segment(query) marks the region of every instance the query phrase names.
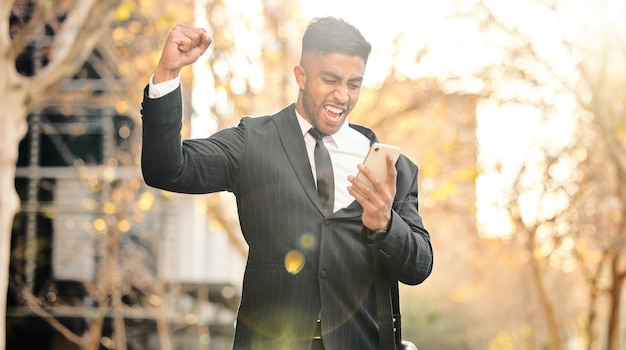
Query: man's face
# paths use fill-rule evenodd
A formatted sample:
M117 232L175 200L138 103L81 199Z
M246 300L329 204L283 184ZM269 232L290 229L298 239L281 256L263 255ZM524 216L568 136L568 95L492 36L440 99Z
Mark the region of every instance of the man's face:
M300 90L296 107L299 113L315 127L324 133L331 134L335 133L345 121L348 115L358 101L365 68L365 63L362 58L342 53L330 53L326 54L314 53L305 53L300 64L293 69Z

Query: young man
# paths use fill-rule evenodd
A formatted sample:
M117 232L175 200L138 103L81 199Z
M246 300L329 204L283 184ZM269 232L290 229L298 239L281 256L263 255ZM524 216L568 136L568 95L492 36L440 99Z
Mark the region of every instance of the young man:
M376 136L369 128L348 123L347 118L357 102L371 46L353 25L334 18L319 18L310 23L303 37L301 61L293 70L300 91L296 102L273 115L242 119L237 127L224 129L205 139L181 140L181 95L178 77L181 69L194 62L206 51L212 41L203 29L178 25L170 33L143 102L143 141L142 168L146 183L157 188L184 193L206 193L229 190L236 196L241 228L249 248L233 349L379 349L377 312L374 279L374 261L388 271L390 279L416 285L427 278L432 269L433 255L429 234L424 228L418 211L417 166L404 156L395 163L387 156L387 178L380 179L361 164ZM332 169L317 162L318 152L324 145L330 155ZM373 190L354 177L360 169L375 186ZM320 191L330 187L326 209L315 185L321 180ZM323 146L308 132L312 127L319 131ZM332 174L329 186L324 174L317 175L323 168ZM291 269L289 259L296 256L297 269Z

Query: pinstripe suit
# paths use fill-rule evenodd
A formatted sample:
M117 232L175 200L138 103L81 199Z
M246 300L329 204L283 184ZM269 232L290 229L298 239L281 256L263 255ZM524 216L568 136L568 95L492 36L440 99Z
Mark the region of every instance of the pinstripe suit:
M378 340L375 299L373 281L373 254L385 265L392 276L407 284L421 283L431 272L433 255L428 232L424 228L418 211L417 184L418 167L403 155L397 162L397 191L388 235L380 242L371 242L364 233L361 218L362 209L357 201L327 217L323 215L301 131L292 104L274 115L255 118L243 118L238 126L219 131L207 139L180 141L182 103L179 89L154 101L146 97L142 105L143 123L142 168L146 184L173 192L198 193L229 191L235 194L242 232L249 246L249 254L244 277L241 303L238 314L234 349L309 349L316 321L321 311L323 341L326 349L376 349ZM285 256L292 251L298 251L304 258L304 266L298 273L290 273L285 266ZM350 125L375 142L375 135L371 130L357 125Z

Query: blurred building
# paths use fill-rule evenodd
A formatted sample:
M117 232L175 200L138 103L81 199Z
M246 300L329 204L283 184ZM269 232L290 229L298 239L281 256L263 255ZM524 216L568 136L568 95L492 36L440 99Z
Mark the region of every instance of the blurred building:
M161 348L162 339L168 338L173 349L228 349L231 344L245 258L216 218L207 216L206 197L170 194L146 187L137 164L141 127L135 119L119 113L108 103L109 87L88 62L75 78L62 84L59 99L31 113L28 118L29 132L21 142L15 182L21 201L21 210L14 220L11 248L10 284L7 305L7 349L80 349L58 330L62 328L83 338L95 320L103 316L101 349L111 348L115 321L124 325L128 349ZM32 42L16 63L22 75L32 75L45 64L45 52L53 36L48 32ZM99 62L106 64L106 59L95 50ZM80 96L101 97L85 99Z

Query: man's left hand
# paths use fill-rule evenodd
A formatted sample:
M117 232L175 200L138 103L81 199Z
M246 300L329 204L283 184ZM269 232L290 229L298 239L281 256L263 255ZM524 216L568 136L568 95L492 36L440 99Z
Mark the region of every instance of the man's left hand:
M391 155L386 155L387 171L387 175L386 179L381 179L377 176L368 168L361 164L357 165L359 170L374 185L373 189L363 182L359 180L354 176L349 176L348 179L352 185L348 187L348 191L363 208L362 222L364 226L371 230L386 229L391 219L391 210L396 191L396 184L397 172Z

